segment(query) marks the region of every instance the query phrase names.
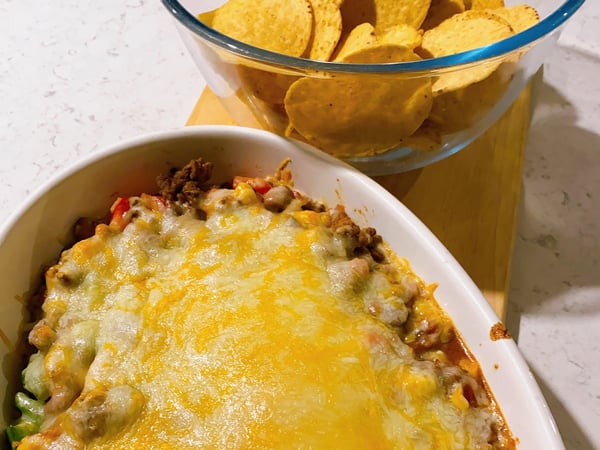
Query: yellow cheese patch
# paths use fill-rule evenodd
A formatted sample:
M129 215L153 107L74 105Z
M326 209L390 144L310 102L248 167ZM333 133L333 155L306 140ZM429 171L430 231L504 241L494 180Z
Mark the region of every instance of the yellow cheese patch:
M327 215L297 210L274 214L262 208L257 198L241 188L224 196L215 194L206 221L168 211L161 213L139 209L137 218L120 233L106 234L81 242L65 254L57 269L82 273L80 282L69 285L53 282L46 299L45 311L60 337L76 323L96 323L95 352L79 398L106 397L112 413L123 416L120 420L107 421L105 430L88 438L87 449L163 448L253 449L274 448L356 449L373 448L461 448L479 442L476 432L488 419L482 411L467 407L461 391L447 392L433 361L419 361L391 328L378 320L365 305L381 303L395 292L407 291L385 275L368 256L354 259L340 253L340 237L333 234ZM74 424L79 418L71 406L67 411ZM57 425L49 415L45 428ZM339 283L347 283L348 289L340 289ZM368 277L357 283L355 277Z

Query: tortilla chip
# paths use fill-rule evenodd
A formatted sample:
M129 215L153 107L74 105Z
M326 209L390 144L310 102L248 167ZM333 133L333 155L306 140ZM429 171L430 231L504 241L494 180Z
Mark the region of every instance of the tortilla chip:
M489 9L500 8L505 7L504 0L471 0L471 4L469 9L476 10L484 10Z
M382 44L392 44L406 47L413 50L421 45L423 32L408 25L400 24L401 25L396 25L389 28L381 35L377 37L378 42Z
M510 81L512 68L502 66L491 75L485 79L461 89L445 93L434 97L433 103L429 119L432 123L436 124L443 133L453 133L470 127L496 104L505 93Z
M501 17L507 21L511 26L516 34L538 23L540 19L539 13L532 7L524 4L517 5L503 8L490 9L488 11Z
M432 102L431 81L426 78L411 78L398 75L372 74L340 75L330 79L301 78L290 87L285 98L285 106L292 127L307 141L336 156L361 156L381 153L397 145L402 139L414 133L429 114ZM418 60L418 56L405 47L389 45L377 45L359 50L344 57L343 62L358 63L391 62Z
M287 91L293 82L300 77L288 75L252 68L245 66L238 66L238 71L242 88L248 93L268 103L276 103L283 104L284 99Z
M232 53L232 71L239 75L238 93L263 127L307 142L338 157L347 157L373 155L404 146L425 151L440 149L443 135L466 129L486 114L504 95L522 52L516 51L503 58L484 62L478 62L417 77L400 72L388 73L383 67L377 74L361 73L316 73L300 78L296 71L250 59L242 62ZM540 17L534 8L524 4L505 7L503 0L230 0L216 10L199 15L200 20L225 34L254 46L283 54L315 60L354 64L385 64L453 55L489 45L506 38L537 23ZM227 51L218 56L222 61L228 58Z
M374 26L378 33L383 33L389 28L396 25L403 24L419 29L428 12L431 0L345 0L341 7L344 30L348 31L363 23L367 22Z
M197 16L198 19L206 25L213 27L212 26L214 19L214 17L216 10L212 10L214 11L210 11L202 13Z
M230 0L215 11L212 26L218 31L244 43L263 49L292 56L301 56L306 50L312 33L313 21L312 9L309 0Z
M470 10L453 16L434 28L425 32L420 50L422 56L438 57L452 55L488 45L513 35L513 31L508 22L498 16L485 11L474 11ZM453 72L443 73L435 83L433 90L435 95L463 88L486 78L497 69L502 61L490 61L486 63L477 63L476 67L457 69Z
M314 25L310 43L308 47L308 52L307 57L314 60L318 60L327 61L332 54L337 45L342 33L342 16L339 6L330 0L310 0L314 18Z
M416 29L420 28L427 15L430 6L431 0L375 0L375 11L376 17L374 25L378 32L384 32L391 27L400 24L406 24Z
M464 0L431 0L431 5L427 15L422 25L422 30L428 30L437 27L440 23L456 14L462 13L466 10Z
M364 23L368 23L374 26L375 20L375 0L344 0L340 8L342 17L343 31L343 35L347 35L358 26Z
M401 140L399 146L407 147L414 150L429 152L439 149L442 144L442 134L438 125L426 119L420 127L411 135Z
M370 23L366 22L359 25L350 31L351 32L342 38L332 58L335 61L341 61L347 55L362 49L370 47L377 44L377 39L374 28Z

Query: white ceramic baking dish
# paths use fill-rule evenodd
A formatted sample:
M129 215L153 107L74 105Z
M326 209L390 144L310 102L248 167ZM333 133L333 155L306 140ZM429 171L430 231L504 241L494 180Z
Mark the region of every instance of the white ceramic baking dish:
M155 191L155 176L173 165L180 166L195 157L202 156L216 164L213 180L225 180L234 175L270 175L283 159L289 157L296 187L313 197L322 198L331 206L341 201L358 224L374 226L395 252L409 260L414 271L428 283L438 283L437 300L453 319L471 351L478 360L488 383L522 449L560 449L564 448L544 398L514 342L508 339L491 341L490 328L499 320L478 289L452 256L420 221L394 197L369 178L341 162L305 146L265 132L245 128L222 126L197 126L175 131L157 133L120 143L92 154L67 169L40 188L9 218L0 231L0 329L4 335L0 345L4 374L0 381L0 391L5 400L1 427L8 421L14 389L7 380L19 375L13 360L23 313L22 300L32 286L38 284L43 267L58 257L74 221L81 216L100 217L104 215L117 195L129 195Z

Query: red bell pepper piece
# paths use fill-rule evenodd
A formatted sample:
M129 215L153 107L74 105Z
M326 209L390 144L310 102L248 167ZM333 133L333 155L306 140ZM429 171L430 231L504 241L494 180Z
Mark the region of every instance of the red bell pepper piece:
M111 213L110 225L118 227L118 229L123 230L129 221L126 217L126 213L130 210L130 203L128 198L123 198L119 197L113 204L110 209Z
M234 190L240 182L244 182L249 184L254 190L256 192L263 195L269 191L272 187L272 185L262 178L257 177L255 178L240 176L234 176L232 183Z
M160 196L145 194L144 192L141 196L144 205L154 211L163 211L166 207L166 202L164 198Z

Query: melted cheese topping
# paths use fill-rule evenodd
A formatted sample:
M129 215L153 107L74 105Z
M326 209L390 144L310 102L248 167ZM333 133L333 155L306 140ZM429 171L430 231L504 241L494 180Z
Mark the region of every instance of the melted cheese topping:
M52 410L53 395L42 430L49 448L85 447L95 449L164 448L253 449L276 448L382 448L424 449L479 448L487 442L494 416L486 408L471 408L459 389L449 392L434 362L418 360L393 330L368 311L374 305L390 305L405 321L407 298L424 287L403 262L398 261L399 272L381 272L371 258L347 258L343 239L328 228L328 214L290 208L277 215L266 210L244 183L235 190L217 190L204 199L205 221L169 210L155 211L138 204L132 208L137 216L121 233L100 225L95 236L80 242L64 253L59 264L49 272L44 313L59 337L44 354L43 372L35 378L45 380L47 391L68 395L70 388L78 399ZM22 449L37 441L35 436L23 440Z

